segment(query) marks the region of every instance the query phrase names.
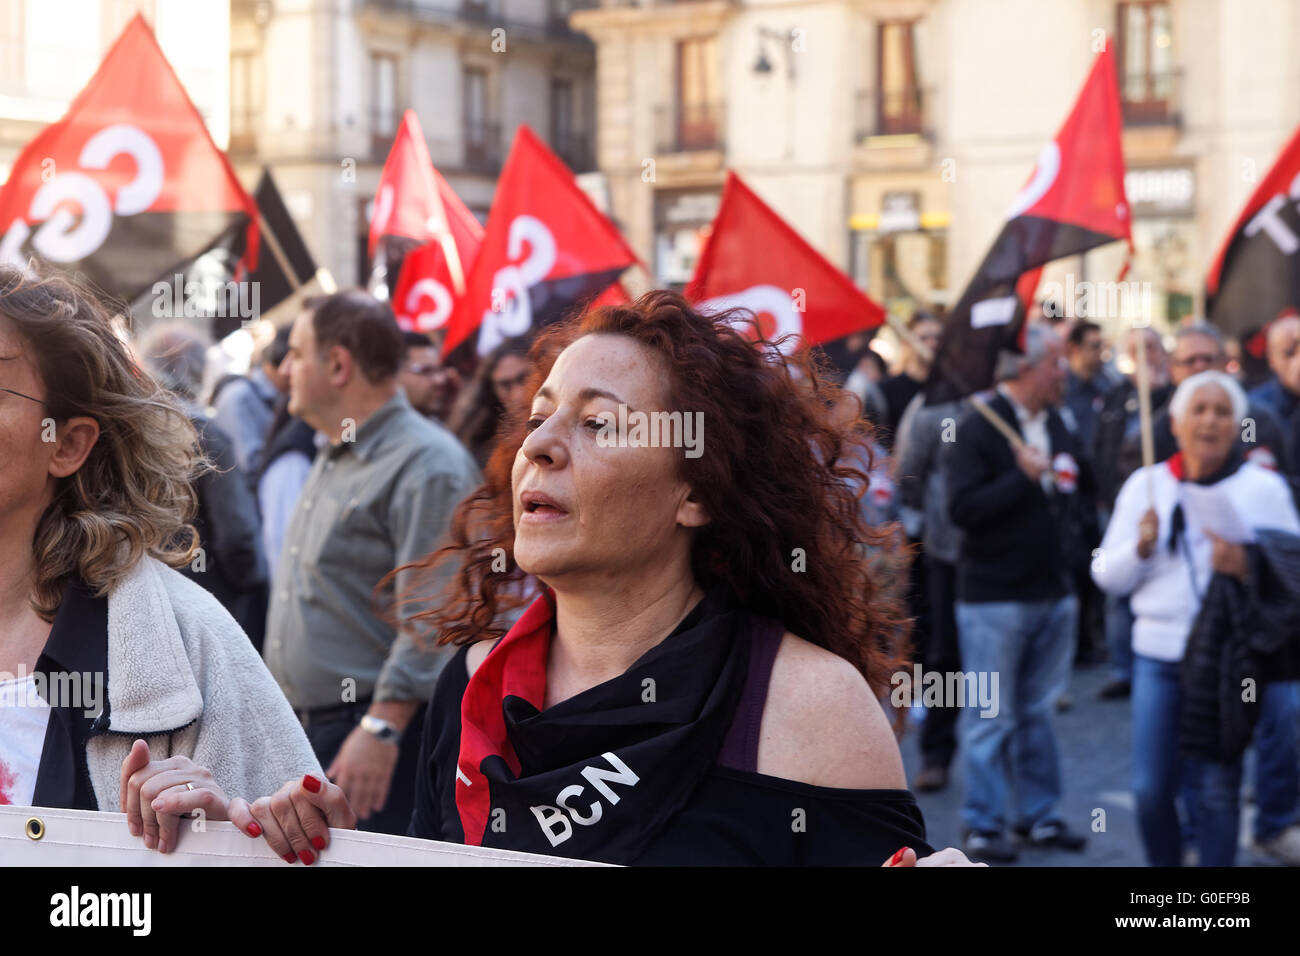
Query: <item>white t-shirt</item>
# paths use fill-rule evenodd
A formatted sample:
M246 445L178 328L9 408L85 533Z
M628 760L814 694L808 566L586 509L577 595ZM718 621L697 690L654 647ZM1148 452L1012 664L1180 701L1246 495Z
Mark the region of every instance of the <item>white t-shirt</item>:
M38 694L34 675L0 681L0 804L31 806L51 708Z

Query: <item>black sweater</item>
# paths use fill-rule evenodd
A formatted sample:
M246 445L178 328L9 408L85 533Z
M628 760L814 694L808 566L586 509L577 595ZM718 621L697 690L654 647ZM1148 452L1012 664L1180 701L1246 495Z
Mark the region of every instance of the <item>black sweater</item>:
M1072 456L1078 472L1077 487L1071 491L1058 490L1049 495L1018 466L1010 442L973 407L960 422L948 464L949 515L964 534L957 574L957 599L965 602L1042 601L1059 598L1072 591L1071 572L1089 561L1084 524L1093 493L1092 477L1076 440L1054 409L1048 412L1047 425L1053 460L1062 453ZM1019 423L1010 403L1002 394L994 394L986 403L1019 434Z

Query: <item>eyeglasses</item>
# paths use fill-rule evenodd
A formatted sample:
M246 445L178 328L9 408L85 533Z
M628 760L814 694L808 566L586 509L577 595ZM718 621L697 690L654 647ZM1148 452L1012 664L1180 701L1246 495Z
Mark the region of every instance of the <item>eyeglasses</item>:
M430 363L425 364L419 363L412 363L407 366L406 371L411 374L426 377L432 377L441 371L441 365Z
M1194 355L1173 359L1173 363L1178 366L1185 368L1192 367L1196 365L1203 365L1210 366L1217 362L1219 357L1215 355L1195 354Z
M43 406L48 404L44 401L25 394L8 388L0 387L0 392L5 392L31 401Z

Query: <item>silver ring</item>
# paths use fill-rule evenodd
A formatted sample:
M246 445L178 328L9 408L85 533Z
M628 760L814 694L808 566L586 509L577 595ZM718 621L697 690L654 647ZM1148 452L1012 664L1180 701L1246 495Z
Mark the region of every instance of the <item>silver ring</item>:
M192 783L186 781L185 786L186 786L188 791L192 791L195 789Z

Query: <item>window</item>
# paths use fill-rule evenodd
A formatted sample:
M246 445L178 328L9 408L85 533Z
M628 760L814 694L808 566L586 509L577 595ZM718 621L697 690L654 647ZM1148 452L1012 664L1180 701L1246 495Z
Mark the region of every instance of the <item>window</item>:
M574 82L568 78L554 78L551 82L550 100L551 104L551 143L556 152L569 168L577 172L585 171L591 167L587 137L578 127L578 122L575 115L576 97Z
M371 58L372 92L372 132L375 137L387 139L395 134L397 126L397 62L394 56L383 54L373 54Z
M573 134L573 85L570 79L552 79L551 84L551 135L553 143L561 147L569 142Z
M231 92L230 105L231 121L230 128L232 137L246 137L254 132L257 108L255 92L254 69L254 56L250 53L231 53Z
M466 167L490 172L498 161L498 129L492 118L489 102L488 73L483 67L465 67L463 75L463 132Z
M1163 0L1140 0L1140 2L1123 2L1118 5L1118 57L1119 81L1125 121L1131 125L1171 122L1173 117L1175 72L1173 64L1172 24L1169 4Z
M465 136L467 146L485 146L487 121L486 98L487 77L485 71L479 68L466 68L464 75L464 102Z
M677 49L677 97L676 134L677 148L683 150L716 148L720 147L721 117L721 99L716 37L705 37L679 41Z
M919 78L917 50L921 21L882 21L877 27L877 76L875 100L876 130L881 135L918 134L922 131L922 99Z

